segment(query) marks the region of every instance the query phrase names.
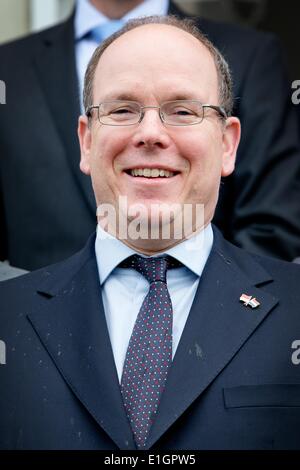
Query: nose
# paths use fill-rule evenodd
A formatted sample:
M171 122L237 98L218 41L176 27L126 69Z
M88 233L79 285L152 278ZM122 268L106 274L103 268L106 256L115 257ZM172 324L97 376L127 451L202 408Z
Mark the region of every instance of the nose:
M149 106L143 107L143 116L140 124L136 127L136 131L133 138L133 142L136 147L155 148L159 148L163 149L168 147L170 145L171 141L170 137L166 128L161 120L159 112L159 107Z

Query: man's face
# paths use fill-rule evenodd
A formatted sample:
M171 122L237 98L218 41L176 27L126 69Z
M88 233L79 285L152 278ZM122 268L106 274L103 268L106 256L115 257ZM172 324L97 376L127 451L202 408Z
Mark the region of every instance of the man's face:
M230 118L225 126L220 120L216 112L210 109L206 110L204 120L199 124L180 127L166 125L161 122L157 109L147 109L141 123L126 127L117 127L99 124L96 111L89 129L86 117L80 117L79 134L81 145L81 170L91 176L97 204L109 203L118 208L119 196L127 196L129 208L132 204L141 203L150 210L152 204L203 204L205 209L205 226L212 218L217 200L221 176L228 176L233 170L240 129L237 118ZM157 106L166 101L182 99L196 99L204 103L219 105L217 74L213 59L207 49L193 36L173 26L155 24L141 26L121 36L105 50L98 64L95 75L93 104L98 104L103 101L123 99L137 101L144 106ZM170 171L173 176L150 178L143 176L132 176L131 169L157 169Z

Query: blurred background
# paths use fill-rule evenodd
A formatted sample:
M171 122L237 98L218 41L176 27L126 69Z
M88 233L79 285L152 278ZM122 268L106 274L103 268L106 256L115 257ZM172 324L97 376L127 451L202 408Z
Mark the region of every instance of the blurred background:
M177 4L188 13L202 16L217 20L242 24L261 30L274 32L279 36L285 49L291 80L300 79L300 61L298 57L296 33L300 16L300 2L288 0L284 1L258 0L176 0ZM74 8L74 0L0 0L0 43L8 41L25 35L32 31L36 31L59 22L66 18Z

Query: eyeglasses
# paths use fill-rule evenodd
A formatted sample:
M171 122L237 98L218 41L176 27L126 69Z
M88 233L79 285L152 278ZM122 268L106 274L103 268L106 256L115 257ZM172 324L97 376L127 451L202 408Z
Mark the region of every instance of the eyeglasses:
M182 126L193 125L201 123L205 116L205 109L210 108L217 112L222 119L227 119L226 111L223 107L206 104L202 104L199 100L184 100L168 101L163 103L159 106L143 106L139 103L134 101L129 101L116 100L99 103L99 105L93 105L88 107L86 111L86 116L91 117L93 109L97 109L97 116L100 123L105 125L118 126L128 126L137 124L141 122L145 114L145 109L158 109L160 118L163 123L174 126Z

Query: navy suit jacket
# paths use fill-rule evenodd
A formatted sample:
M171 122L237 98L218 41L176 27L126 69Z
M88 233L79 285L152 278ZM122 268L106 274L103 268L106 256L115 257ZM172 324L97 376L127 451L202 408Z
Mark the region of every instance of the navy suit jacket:
M192 307L171 367L156 419L151 430L147 448L155 450L178 449L300 449L300 366L292 358L294 341L300 339L299 291L300 271L299 266L249 254L225 241L216 229L214 244L200 281ZM6 364L0 366L1 389L0 412L0 449L135 449L133 437L124 409L105 318L92 236L83 250L66 261L0 284L0 325L1 339L6 345ZM242 294L252 295L261 303L257 309L246 307L238 300Z
M76 74L73 17L62 24L0 47L1 78L7 85L7 104L0 108L0 259L9 259L11 265L31 270L62 260L79 250L94 228L96 221L96 209L90 178L82 174L79 168L79 148L76 128L79 113L79 87ZM233 71L235 102L234 112L242 121L242 136L235 173L224 180L214 221L221 229L226 238L238 245L261 254L268 254L289 260L300 256L300 150L298 125L291 100L291 92L277 39L272 35L246 29L229 24L221 24L198 18L199 27L225 55ZM171 1L169 12L184 16Z

